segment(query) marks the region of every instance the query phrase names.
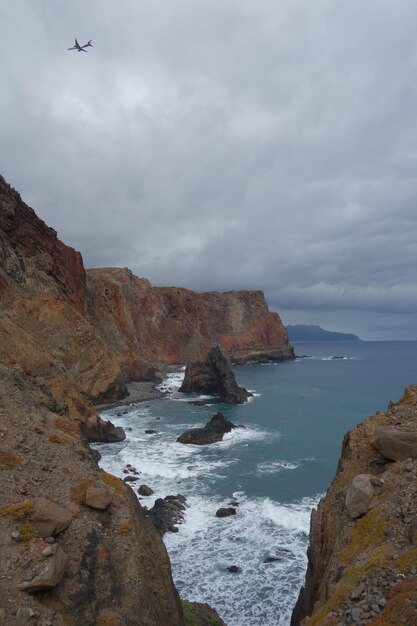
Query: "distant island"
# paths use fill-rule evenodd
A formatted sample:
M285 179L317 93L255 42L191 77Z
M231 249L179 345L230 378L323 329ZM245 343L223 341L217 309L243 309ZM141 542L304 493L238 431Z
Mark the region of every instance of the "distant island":
M317 325L288 325L287 328L290 342L293 341L361 341L361 339L352 333L344 333L326 330Z

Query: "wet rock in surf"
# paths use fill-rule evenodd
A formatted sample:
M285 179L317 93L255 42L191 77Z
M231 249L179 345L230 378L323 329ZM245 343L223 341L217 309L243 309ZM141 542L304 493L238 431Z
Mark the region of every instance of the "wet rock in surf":
M169 495L164 498L158 498L155 502L154 506L145 513L153 524L160 535L163 536L167 531L174 532L178 532L178 529L175 525L183 522L184 518L184 512L187 506L186 503L186 498L180 494L175 495Z
M221 507L223 508L219 508L216 512L216 516L220 518L236 515L236 509L233 507Z
M203 428L196 428L188 429L177 438L177 442L185 444L205 445L215 443L222 440L225 434L238 427L231 422L225 419L224 415L220 412L211 418Z

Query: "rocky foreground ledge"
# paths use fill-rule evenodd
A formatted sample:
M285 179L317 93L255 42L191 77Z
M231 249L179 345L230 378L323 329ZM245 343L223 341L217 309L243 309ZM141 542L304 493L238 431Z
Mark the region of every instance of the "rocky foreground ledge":
M292 616L291 626L361 626L368 624L375 626L411 626L417 624L417 386L409 387L398 402L390 404L387 411L370 417L346 434L336 477L326 495L312 515L306 581Z

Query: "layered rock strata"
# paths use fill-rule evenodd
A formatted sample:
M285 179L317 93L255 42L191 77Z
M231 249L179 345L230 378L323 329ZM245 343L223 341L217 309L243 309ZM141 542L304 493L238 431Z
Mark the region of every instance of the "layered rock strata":
M411 386L397 403L390 403L387 411L368 418L345 436L337 474L327 494L312 515L306 580L293 614L291 626L347 626L353 624L380 626L417 625L417 449L415 444L417 435L417 386Z
M237 383L232 369L230 360L218 344L215 344L205 356L203 359L193 361L187 364L184 379L179 391L187 393L195 392L205 394L215 394L223 403L238 404L244 403L252 394L243 388L239 387Z

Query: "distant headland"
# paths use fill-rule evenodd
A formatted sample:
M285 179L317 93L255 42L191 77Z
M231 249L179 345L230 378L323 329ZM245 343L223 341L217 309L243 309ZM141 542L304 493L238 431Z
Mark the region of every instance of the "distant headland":
M344 333L326 330L317 325L288 325L287 328L290 343L292 341L362 341L359 337L351 333Z

